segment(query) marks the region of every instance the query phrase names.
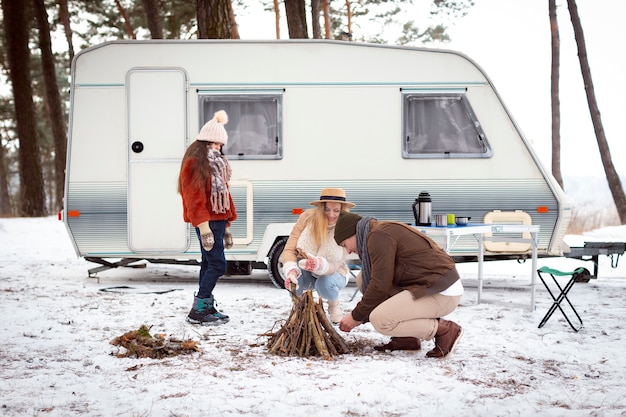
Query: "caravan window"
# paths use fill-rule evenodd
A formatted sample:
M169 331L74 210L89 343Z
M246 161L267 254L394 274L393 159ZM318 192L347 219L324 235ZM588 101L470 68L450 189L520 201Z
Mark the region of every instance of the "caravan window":
M199 107L200 111L199 124L199 129L212 118L215 112L224 109L228 115L229 120L225 127L228 134L228 142L222 151L231 159L282 159L282 119L281 115L282 107L282 94L261 93L257 94L248 92L242 93L217 94L199 91Z
M403 158L467 158L490 157L492 152L481 126L472 109L464 91L459 93L419 92L403 92Z

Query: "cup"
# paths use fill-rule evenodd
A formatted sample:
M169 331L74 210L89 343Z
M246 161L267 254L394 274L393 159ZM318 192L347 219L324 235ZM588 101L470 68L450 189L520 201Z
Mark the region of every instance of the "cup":
M436 214L434 215L435 219L435 223L437 227L446 227L447 225L447 218L446 214Z
M447 214L447 224L450 225L455 225L455 214Z

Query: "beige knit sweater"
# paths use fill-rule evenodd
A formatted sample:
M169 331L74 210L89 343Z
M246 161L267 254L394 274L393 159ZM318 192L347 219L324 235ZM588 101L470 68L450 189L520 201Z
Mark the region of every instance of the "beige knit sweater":
M328 275L338 272L344 275L348 274L348 268L345 261L347 254L345 250L334 241L334 225L328 227L327 234L324 240L320 246L315 245L313 238L311 234L310 220L313 214L313 211L306 211L300 215L291 232L282 254L283 268L284 275L287 276L290 271L295 269L299 278L301 272L297 265L297 248L303 251L310 257L324 257L328 263L329 267L325 274Z

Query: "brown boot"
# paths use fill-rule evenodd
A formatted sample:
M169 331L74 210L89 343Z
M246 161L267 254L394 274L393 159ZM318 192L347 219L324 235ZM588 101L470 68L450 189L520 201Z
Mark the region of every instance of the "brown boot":
M441 358L446 356L453 351L454 348L463 335L463 330L459 325L454 322L442 319L438 319L438 328L435 337L435 347L430 351L425 356L435 358Z
M414 337L392 337L390 341L383 345L375 346L374 349L378 351L389 351L402 350L415 351L421 349L421 344L419 339Z

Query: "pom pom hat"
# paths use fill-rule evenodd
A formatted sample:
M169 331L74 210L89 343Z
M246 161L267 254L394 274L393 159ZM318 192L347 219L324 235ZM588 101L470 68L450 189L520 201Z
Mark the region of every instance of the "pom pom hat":
M355 206L355 204L346 200L346 194L344 190L340 188L326 188L321 191L319 199L311 202L310 204L317 206L323 203L328 202L338 202L350 208Z
M228 115L223 109L214 114L214 117L204 125L195 139L197 140L210 142L219 143L225 146L228 140L228 136L224 126L228 121Z
M349 212L341 212L338 218L335 228L334 237L337 244L340 245L345 240L355 235L356 235L356 228L357 224L363 217L355 213Z

